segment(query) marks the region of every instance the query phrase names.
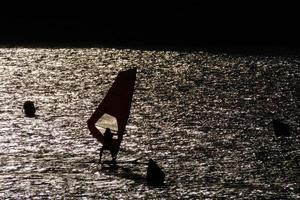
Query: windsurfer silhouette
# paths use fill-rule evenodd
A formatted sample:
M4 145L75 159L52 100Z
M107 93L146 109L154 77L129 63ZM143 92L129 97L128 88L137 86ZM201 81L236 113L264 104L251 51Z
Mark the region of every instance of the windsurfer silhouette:
M130 112L131 105L136 77L136 68L134 68L119 72L114 82L104 98L91 116L87 122L90 133L103 145L100 152L100 162L102 156L103 150L109 150L111 154L112 158L112 164L115 164L122 140L125 133L126 126ZM112 132L108 129L106 129L104 133L101 133L99 129L95 126L97 122L101 123L101 118L105 115L109 115L115 118L117 127L110 129L116 132ZM108 126L102 126L98 124L99 127L106 128ZM117 138L114 137L116 134Z

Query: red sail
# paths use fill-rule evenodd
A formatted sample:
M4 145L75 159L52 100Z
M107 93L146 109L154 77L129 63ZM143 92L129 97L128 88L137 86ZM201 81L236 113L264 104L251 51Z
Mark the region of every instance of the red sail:
M118 76L106 95L98 107L92 115L88 121L88 126L90 131L93 136L103 143L103 136L101 132L97 129L95 125L100 118L105 114L111 115L116 118L118 130L117 131L118 139L119 143L121 143L127 122L129 116L136 77L136 68L130 69L125 71L119 72Z

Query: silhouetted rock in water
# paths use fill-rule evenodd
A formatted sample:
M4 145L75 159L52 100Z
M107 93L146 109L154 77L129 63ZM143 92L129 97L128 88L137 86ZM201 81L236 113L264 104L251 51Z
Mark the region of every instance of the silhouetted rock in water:
M35 114L36 110L33 102L31 101L26 101L23 106L25 114L27 117L33 117L37 116Z
M286 124L276 119L274 120L273 118L273 125L274 131L276 136L289 136L290 134L289 126Z
M164 184L165 176L165 174L155 162L151 159L149 159L149 161L147 171L147 181L148 185L156 186L160 186Z

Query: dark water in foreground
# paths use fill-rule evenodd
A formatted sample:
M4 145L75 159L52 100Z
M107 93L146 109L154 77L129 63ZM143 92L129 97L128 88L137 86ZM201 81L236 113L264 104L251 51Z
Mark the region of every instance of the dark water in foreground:
M273 57L216 55L204 52L188 53L157 51L144 51L105 49L52 49L0 48L0 57L0 199L101 199L214 199L218 198L233 199L300 199L300 166L299 106L300 57ZM142 157L139 164L121 163L118 171L111 171L103 169L97 164L99 144L90 136L86 126L86 121L103 98L119 71L133 67L138 67L137 80L131 114L119 158L121 160ZM156 160L166 173L165 187L155 188L148 186L145 181L146 167L143 163L149 158ZM272 118L281 118L291 125L292 136L285 138L275 138L270 122ZM22 111L22 105L25 100L33 100L38 108L38 119L24 118ZM109 155L105 154L103 159L110 159Z

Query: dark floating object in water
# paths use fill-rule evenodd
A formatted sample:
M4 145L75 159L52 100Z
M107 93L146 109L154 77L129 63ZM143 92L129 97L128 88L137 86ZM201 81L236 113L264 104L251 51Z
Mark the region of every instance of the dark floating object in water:
M282 122L277 119L273 119L273 122L272 120L274 131L276 136L289 136L290 134L289 126L286 124Z
M35 117L36 115L35 116L36 109L33 102L31 101L26 101L23 106L26 117Z
M155 162L151 159L149 159L149 161L147 171L147 181L148 185L155 186L160 186L164 184L165 176L165 174Z

